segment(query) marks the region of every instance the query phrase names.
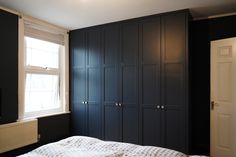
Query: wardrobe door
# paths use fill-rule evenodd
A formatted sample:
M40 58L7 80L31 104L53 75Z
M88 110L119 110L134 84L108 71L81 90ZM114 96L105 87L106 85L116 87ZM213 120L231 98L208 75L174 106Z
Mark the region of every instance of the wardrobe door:
M104 45L103 66L103 96L104 114L104 136L105 140L121 141L121 116L120 114L122 110L121 109L118 105L118 57L120 45L119 29L119 25L115 24L110 24L112 25L108 25L104 26Z
M70 32L70 49L71 55L70 53L71 69L71 100L72 124L72 128L73 134L83 135L87 135L87 126L86 113L87 111L85 101L86 103L86 68L85 64L86 58L86 32L83 30L76 30L78 31L74 31Z
M161 104L161 93L160 78L161 80L160 73L160 48L161 42L160 35L161 37L160 26L160 17L153 17L151 18L143 19L140 24L140 57L139 61L140 65L139 70L140 68L140 75L139 79L140 85L139 84L140 98L141 111L142 129L141 127L142 133L142 145L148 145L161 146L162 144L161 116L160 108Z
M163 99L163 103L165 107L164 117L165 121L165 147L179 151L186 152L186 143L188 134L187 133L187 118L186 114L187 110L187 103L186 99L187 87L188 82L187 81L186 68L187 58L186 54L187 36L187 25L186 21L187 19L187 15L184 11L179 13L175 13L167 14L163 15L162 20L162 29L163 27L162 36L163 41L162 50L162 73L163 77L162 79Z
M136 21L129 21L131 22L126 22L122 24L121 29L121 51L120 56L121 60L120 61L119 73L120 91L120 97L119 99L121 102L123 112L122 113L122 141L130 143L133 143L138 144L139 140L138 132L139 128L138 107L138 43L139 40L138 35L139 35L138 28L138 22Z
M18 118L18 16L14 14L10 13L7 12L0 9L0 69L1 73L0 80L0 124L15 122Z
M102 33L100 28L92 28L87 31L87 50L86 65L87 83L86 90L87 88L86 95L87 99L86 100L88 112L87 111L88 129L88 135L93 137L100 138L102 137L101 130L102 129L101 124L101 94L101 61L102 53L101 55L102 45L102 39L101 35Z

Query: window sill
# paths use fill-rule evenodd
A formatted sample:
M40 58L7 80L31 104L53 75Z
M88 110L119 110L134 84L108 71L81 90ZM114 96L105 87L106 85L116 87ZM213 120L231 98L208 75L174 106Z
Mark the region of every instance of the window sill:
M22 121L34 119L42 118L47 117L60 115L72 113L69 111L64 111L66 112L61 112L50 114L42 115L38 116L28 117L20 119L18 119L19 122Z

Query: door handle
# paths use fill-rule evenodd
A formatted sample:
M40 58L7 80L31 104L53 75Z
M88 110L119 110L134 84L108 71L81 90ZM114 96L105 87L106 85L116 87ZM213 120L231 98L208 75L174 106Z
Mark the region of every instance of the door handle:
M211 101L211 110L214 110L214 101Z
M219 106L219 104L213 101L211 101L211 109L214 110L215 106Z
M115 106L119 106L119 105L116 101Z
M123 104L119 103L119 107L122 107L122 105Z

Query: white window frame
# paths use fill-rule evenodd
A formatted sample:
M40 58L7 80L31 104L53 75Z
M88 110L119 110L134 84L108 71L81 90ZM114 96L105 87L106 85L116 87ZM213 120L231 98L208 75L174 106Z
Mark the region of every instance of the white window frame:
M59 114L68 113L69 111L69 54L68 47L69 43L68 38L68 30L59 27L31 17L24 16L20 18L19 19L19 43L18 49L19 47L18 62L18 101L19 105L18 114L18 121L28 118L34 118ZM45 68L41 68L32 66L27 66L27 69L25 63L26 57L24 45L25 43L24 39L25 35L24 26L24 20L30 21L44 27L64 35L64 50L60 49L59 60L59 67L60 71L57 69L52 68L48 69L45 72ZM59 90L60 94L60 100L62 108L60 109L41 111L32 112L25 114L25 107L24 109L25 101L25 86L26 74L27 72L32 73L38 74L43 73L43 74L47 73L48 70L48 74L53 74L51 73L58 74L59 72L60 82L60 86Z

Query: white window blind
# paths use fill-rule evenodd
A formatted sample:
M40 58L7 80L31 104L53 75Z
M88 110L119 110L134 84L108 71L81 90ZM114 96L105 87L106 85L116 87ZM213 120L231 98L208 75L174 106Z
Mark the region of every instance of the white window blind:
M28 19L24 19L24 33L26 36L39 39L63 45L65 44L65 36L64 32L61 32L49 27L45 26L45 23L44 25L33 21Z

